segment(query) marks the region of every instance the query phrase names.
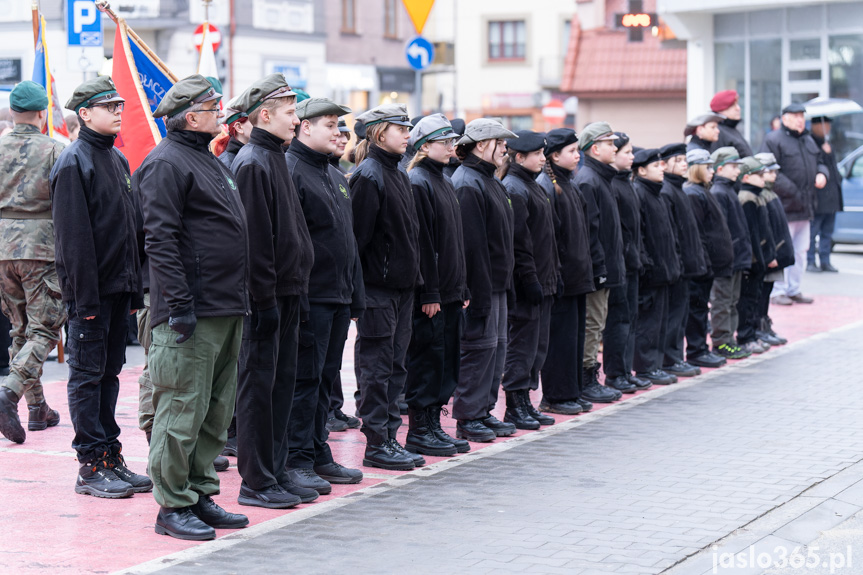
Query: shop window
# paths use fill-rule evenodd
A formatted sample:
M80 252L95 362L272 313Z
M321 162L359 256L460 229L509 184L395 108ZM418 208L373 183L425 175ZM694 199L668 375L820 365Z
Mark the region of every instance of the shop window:
M776 39L769 40L754 40L750 42L750 79L748 124L752 127L750 131L750 142L754 150L759 149L765 135L770 129L769 125L772 118L780 113L782 106L782 88L781 67L776 66L776 62L781 61L782 40Z
M863 103L863 34L835 35L829 38L828 62L829 66L829 96L837 98L844 98ZM838 117L834 122L831 134L831 141L837 158L842 158L858 147L863 144L863 113ZM855 163L855 169L863 171L863 161Z
M821 42L820 38L809 38L811 39L791 40L789 44L790 52L790 60L793 61L819 60L821 56Z
M513 60L524 60L526 53L526 30L525 21L489 21L488 36L488 57L490 61Z
M397 24L398 16L397 8L398 4L398 0L384 0L384 34L385 38L398 39L398 28Z
M508 129L514 132L522 130L533 130L533 117L529 115L514 115L502 117L504 126Z
M342 22L341 31L344 33L356 33L356 0L341 0L342 8Z

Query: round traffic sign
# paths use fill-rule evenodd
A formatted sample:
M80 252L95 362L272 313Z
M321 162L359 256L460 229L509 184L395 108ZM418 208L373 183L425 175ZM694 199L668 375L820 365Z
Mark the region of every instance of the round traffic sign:
M558 100L554 99L547 103L546 106L542 108L542 114L545 121L550 124L559 124L564 122L566 115L564 104Z
M221 34L217 27L212 24L208 24L208 33L209 39L212 44L214 53L218 50L221 42ZM193 38L196 49L200 52L203 41L204 24L200 24L195 30Z
M422 70L428 67L432 62L434 58L434 46L425 38L421 36L416 36L407 43L405 50L406 57L409 65L416 70Z

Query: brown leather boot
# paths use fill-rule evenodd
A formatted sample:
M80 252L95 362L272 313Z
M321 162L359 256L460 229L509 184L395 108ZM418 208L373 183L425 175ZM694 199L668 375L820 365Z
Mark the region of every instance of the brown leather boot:
M58 411L51 409L44 400L42 402L28 406L29 412L28 431L37 431L47 429L45 428L55 426L59 423L60 419Z

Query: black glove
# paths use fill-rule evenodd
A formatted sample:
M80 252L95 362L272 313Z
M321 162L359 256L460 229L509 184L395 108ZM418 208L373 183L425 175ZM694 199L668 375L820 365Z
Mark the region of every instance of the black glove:
M541 305L543 297L542 288L539 282L535 282L524 287L524 290L527 302L533 305Z
M255 314L255 321L254 328L256 333L266 335L274 333L277 329L279 325L279 314L278 309L275 305L274 307L262 310L258 309Z
M607 280L607 276L599 276L594 278L594 284L595 290L599 290L602 289Z
M176 343L180 344L188 340L193 334L196 328L197 321L194 312L189 312L177 317L169 317L168 323L169 327L181 335L176 339Z
M558 275L556 297L561 298L559 297L563 297L564 293L565 287L564 281L561 275Z

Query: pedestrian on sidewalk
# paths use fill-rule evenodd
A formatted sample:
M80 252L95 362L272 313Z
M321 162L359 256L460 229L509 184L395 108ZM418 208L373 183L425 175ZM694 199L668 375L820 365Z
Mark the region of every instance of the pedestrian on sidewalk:
M211 499L221 490L213 462L224 446L235 403L237 368L244 318L248 313L248 235L244 211L233 175L208 149L211 138L219 132L219 94L204 76L194 75L180 80L166 94L153 115L165 118L167 135L147 156L135 173L134 186L141 201L146 253L150 269L150 310L151 340L148 360L153 389L154 416L149 457L149 470L154 482L154 498L160 507L156 520L155 533L191 540L213 539L217 528L241 528L249 523L245 516L226 512Z
M471 304L465 311L465 322L461 343L461 357L458 382L453 401L453 417L457 420L456 437L477 442L491 442L497 437L509 436L517 431L513 424L499 421L492 413L498 398L506 354L508 300L514 296L512 281L514 263L513 246L513 213L508 191L493 174L506 158L506 139L515 137L514 133L508 130L497 120L482 118L471 121L466 127L464 135L457 143L456 153L462 162L453 175L453 182L460 206L464 238L467 286L471 296Z
M658 149L644 149L635 154L633 169L637 171L634 186L640 200L644 254L642 258L643 270L639 284L639 308L635 339L634 369L639 377L659 386L677 383L677 377L662 370L668 322L669 304L669 287L679 281L681 272L677 234L669 204L661 197L665 166Z
M119 389L119 374L124 364L129 315L144 305L136 237L136 209L127 160L113 144L121 128L124 101L109 77L101 76L78 85L65 107L78 113L81 123L79 138L62 152L51 172L51 185L57 272L69 321L69 335L66 348L69 368L68 394L70 415L75 433L73 445L81 466L75 488L77 493L109 498L120 498L151 490L153 485L148 477L131 472L125 465L115 413Z
M613 165L617 149L615 145L617 137L607 122L595 122L585 127L579 139L579 146L584 155L584 163L575 175L575 184L586 200L591 233L598 237L603 261L594 261L594 283L596 290L586 296L586 327L584 361L584 386L582 397L592 403L611 403L620 399L623 395L620 391L599 384L599 348L608 313L609 289L624 285L626 277L626 268L619 210L611 186L617 171ZM605 274L597 273L603 263L605 268Z
M333 383L338 375L351 321L361 315L364 304L362 273L354 234L349 186L341 170L329 163L338 148L340 116L350 113L350 109L325 98L309 98L296 106L300 123L287 154L287 166L293 181L314 251L314 261L309 278L308 301L308 320L300 322L296 385L288 431L288 474L292 482L302 487L313 489L322 495L331 493L331 484L356 484L364 478L361 470L345 468L336 462L327 442L328 433L326 426Z
M387 104L372 109L357 117L366 128L366 139L361 142L356 151L357 166L350 179L354 228L366 290L366 310L357 322L357 341L355 349L355 361L359 394L358 410L367 442L363 465L395 470L409 470L426 464L421 455L410 453L397 441L397 432L402 422L397 399L404 389L407 373L406 357L411 336L414 290L421 284L419 244L419 227L415 203L407 174L398 167L407 146L411 129L406 107L400 104Z
M709 152L714 143L719 139L720 133L719 123L725 119L724 116L716 114L702 114L688 121L684 130L684 138L690 138L686 148L687 151L694 149L702 149Z
M832 122L830 117L814 117L810 119L812 137L819 148L819 163L827 168L828 172L827 183L823 188L817 190L816 195L814 214L810 224L810 241L807 256L807 272L839 272L830 262L830 256L832 249L832 237L835 225L836 212L843 211L842 178L830 141ZM816 266L816 253L820 264Z
M52 223L50 173L64 146L40 132L47 118L48 97L43 87L31 81L25 81L16 85L9 96L14 130L0 140L0 294L6 327L6 337L11 339L7 354L6 376L0 388L0 433L14 443L23 443L26 435L18 417L17 405L22 395L26 400L29 412L28 431L37 431L58 425L60 414L46 403L40 378L46 359L61 337L60 331L67 318L60 291L55 263L54 227Z
M413 329L408 354L406 397L409 414L409 428L405 444L409 451L426 455L447 456L470 451L469 441L452 437L445 433L440 424L441 412L449 402L458 384L461 351L460 340L464 322L463 310L469 306L470 296L467 287L463 232L460 208L452 181L442 173L454 151L454 141L463 134L455 134L448 119L442 114L433 114L420 120L411 131L411 142L416 152L408 167L419 223L420 266L424 284L418 288L414 298Z
M711 152L723 147L734 147L740 158L751 156L753 152L749 144L737 127L742 118L738 92L732 90L719 91L711 100L710 107L712 112L724 118L719 121L719 136L712 144L710 148Z

